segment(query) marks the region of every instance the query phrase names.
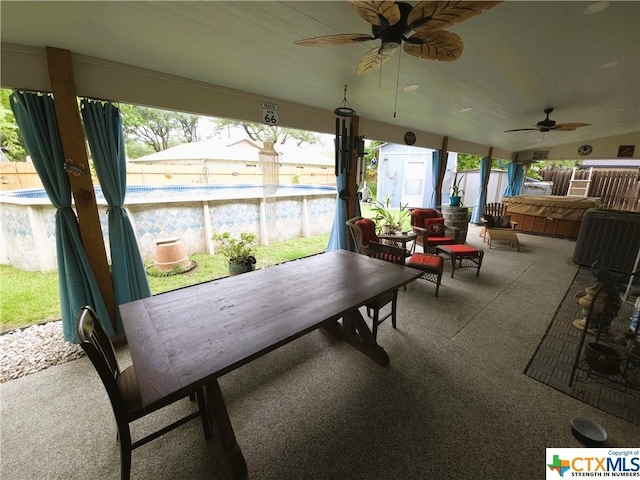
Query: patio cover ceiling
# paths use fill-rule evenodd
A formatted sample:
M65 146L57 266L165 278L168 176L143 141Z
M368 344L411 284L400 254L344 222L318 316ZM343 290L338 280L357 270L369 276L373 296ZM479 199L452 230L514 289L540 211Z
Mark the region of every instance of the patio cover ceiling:
M361 56L376 45L376 41L340 46L304 47L293 44L297 39L341 33L370 33L370 28L346 1L182 2L56 2L2 1L1 7L1 37L3 44L2 87L18 87L14 69L3 59L8 44L37 47L51 46L67 49L78 55L98 58L232 89L284 104L280 112L281 125L308 127L300 112L287 118L287 104L325 112L319 131L330 133L334 127L332 110L342 101L343 85L348 84L348 100L361 118L361 133L371 138L402 143L401 131L414 130L417 134L417 146L438 147L443 136L469 143L468 153L476 153L491 145L504 159L517 152L557 148L566 157L578 158L576 145L597 143L598 139L615 137L614 143L636 144L634 158L640 156L640 1L613 2L602 12L588 15L582 12L593 2L568 1L538 2L507 1L448 29L461 37L465 45L461 58L451 63L429 61L398 53L378 70L359 76L355 68ZM530 127L543 119L546 106L556 108L550 117L559 123L580 122L592 124L572 132L503 132L510 129ZM184 110L223 116L214 106L197 110L185 102ZM148 91L126 99L134 103L150 104ZM368 121L376 124L375 137L367 132ZM405 85L419 84L416 91L404 92ZM257 104L254 118L243 119L258 121L261 113ZM180 106L181 99L173 99L172 106ZM589 158L599 157L597 147ZM606 63L616 61L615 66L604 68Z

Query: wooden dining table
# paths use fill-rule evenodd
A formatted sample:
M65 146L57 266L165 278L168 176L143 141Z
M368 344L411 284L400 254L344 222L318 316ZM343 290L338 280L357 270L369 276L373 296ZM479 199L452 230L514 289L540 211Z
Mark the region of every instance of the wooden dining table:
M143 406L159 402L167 404L204 387L207 407L212 426L234 478L247 478L247 466L235 436L217 378L279 347L320 327L324 328L346 341L381 365L389 364L388 354L377 343L358 308L379 296L401 287L421 276L421 271L343 250L338 250L239 275L203 283L120 305L120 311Z

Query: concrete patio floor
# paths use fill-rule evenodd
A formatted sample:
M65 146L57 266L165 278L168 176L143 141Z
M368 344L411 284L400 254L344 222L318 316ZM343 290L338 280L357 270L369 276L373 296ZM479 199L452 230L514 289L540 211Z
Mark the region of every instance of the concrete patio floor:
M606 447L639 447L640 427L587 405L523 374L579 268L572 261L574 241L519 233L520 252L500 244L489 250L472 226L466 240L486 252L479 277L474 269L457 269L453 280L446 264L439 297L434 297L434 284L418 280L399 292L397 331L387 321L379 328L378 341L392 359L389 367L381 367L349 345L319 329L219 379L236 435L246 459L250 479L468 479L545 478L545 447L582 447L571 434L569 421L574 416L587 416L604 425L610 435ZM106 393L87 357L1 384L0 479L119 479L119 456L113 419ZM194 421L133 452L132 479L180 479L230 478L213 443L204 441L200 424ZM186 400L133 425L135 438L194 406ZM130 360L125 346L118 353L123 365Z

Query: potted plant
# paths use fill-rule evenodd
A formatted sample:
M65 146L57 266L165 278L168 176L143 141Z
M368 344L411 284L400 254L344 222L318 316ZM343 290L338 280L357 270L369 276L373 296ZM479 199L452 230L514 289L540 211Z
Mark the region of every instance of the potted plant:
M371 208L375 215L373 219L376 224L381 231L386 234L393 234L401 232L405 220L409 217L410 213L408 209L408 204L400 205L398 212L398 216L395 215L395 210L391 206L391 200L389 196L386 199L384 205L381 201L376 201Z
M461 206L461 198L465 191L460 188L461 181L464 177L464 175L461 176L460 179L457 179L457 172L455 178L454 176L454 181L451 187L450 206Z
M227 257L229 268L229 274L230 276L251 271L255 269L256 260L255 253L255 234L249 233L241 233L239 238L233 238L229 232L215 233L212 237L213 241L217 241L217 251L221 254Z

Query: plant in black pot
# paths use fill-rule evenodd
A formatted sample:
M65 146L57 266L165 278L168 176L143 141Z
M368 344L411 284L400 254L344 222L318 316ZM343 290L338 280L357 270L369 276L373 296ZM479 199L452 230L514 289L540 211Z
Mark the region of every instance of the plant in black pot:
M239 239L232 237L229 232L215 233L211 238L217 242L217 251L226 257L228 261L230 276L251 271L255 269L256 260L255 253L255 234L249 233L241 233Z

